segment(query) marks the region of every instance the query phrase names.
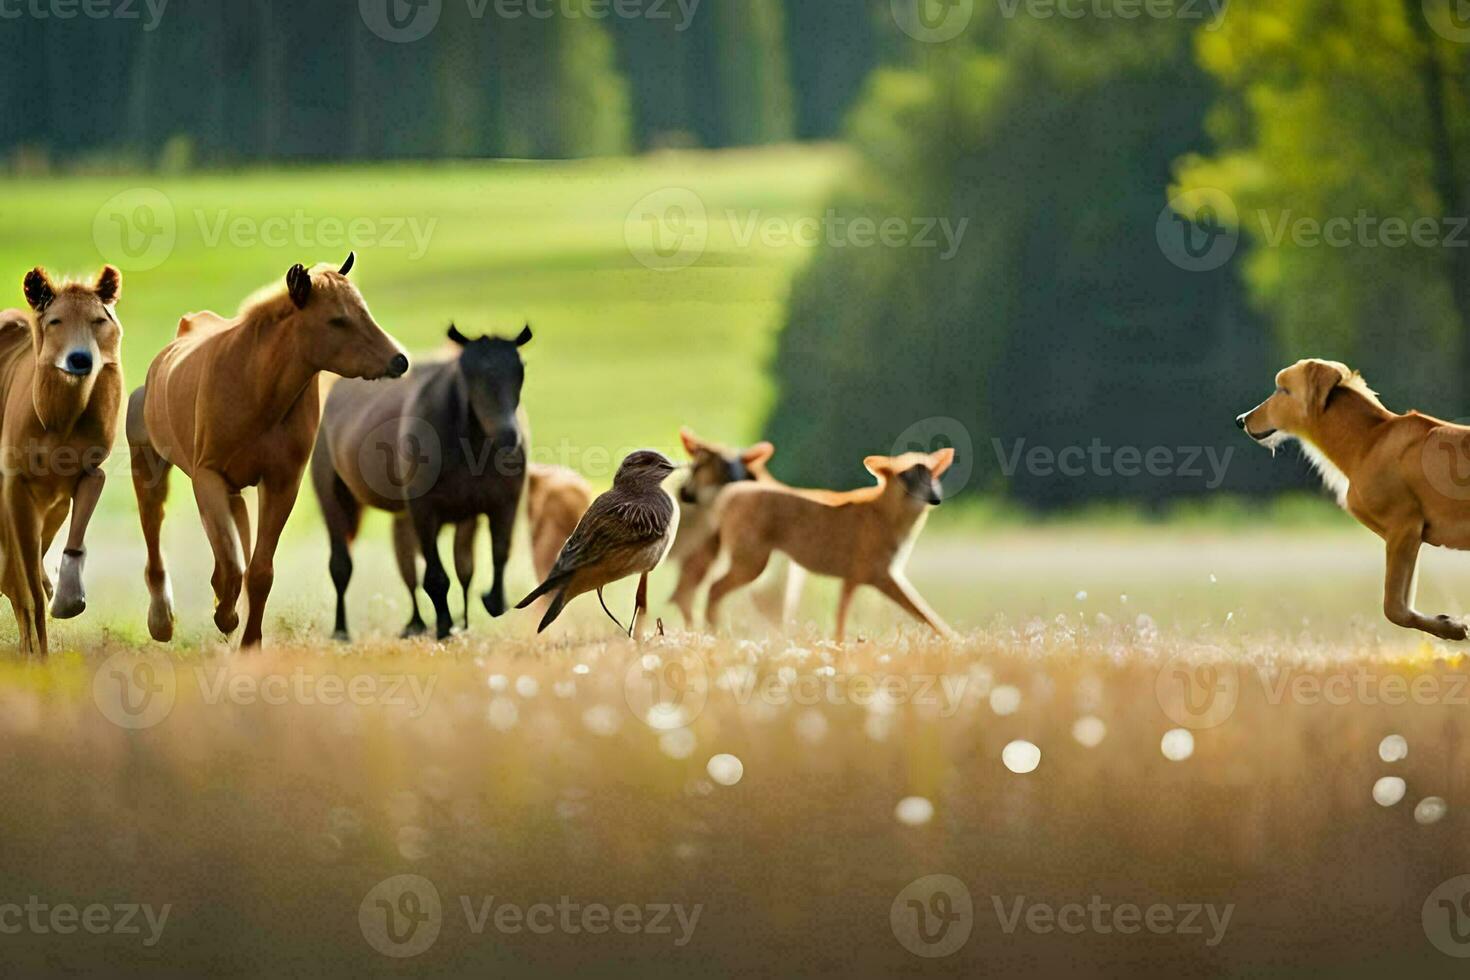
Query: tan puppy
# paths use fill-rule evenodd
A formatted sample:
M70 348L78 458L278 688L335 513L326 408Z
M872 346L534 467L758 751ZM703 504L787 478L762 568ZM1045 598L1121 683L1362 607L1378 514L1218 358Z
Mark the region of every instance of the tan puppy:
M538 582L548 578L561 550L594 499L592 487L580 474L561 466L532 463L528 465L527 510L531 533L533 565Z
M1446 615L1428 616L1413 609L1418 551L1423 544L1470 550L1470 428L1412 412L1401 415L1386 409L1358 374L1339 363L1308 358L1279 372L1275 392L1261 405L1237 418L1237 425L1260 444L1273 450L1295 438L1341 506L1386 542L1384 613L1393 624L1423 631L1447 640L1464 640L1468 633L1465 624Z
M768 472L767 465L776 450L770 442L762 442L741 451L703 440L687 427L680 430L681 442L691 461L689 475L677 493L681 516L679 532L669 554L669 560L679 565L679 577L670 601L679 609L687 626L694 626L694 604L698 592L711 570L719 554L719 541L714 522L714 504L721 491L729 485L751 481L772 486L783 486ZM780 625L800 595L800 574L793 575L788 562L780 575L775 575L770 589L763 589L756 604L763 614Z
M942 635L953 636L953 631L925 602L904 576L903 568L929 508L942 501L939 478L953 464L954 449L948 448L932 453L910 453L895 457L871 456L863 464L878 479L878 486L849 492L798 490L752 483L734 484L721 493L716 510L721 549L730 559L729 571L711 587L706 618L711 626L717 624L719 605L729 593L759 577L773 551L781 551L806 570L843 580L837 616L836 638L841 642L852 597L858 585L871 585Z

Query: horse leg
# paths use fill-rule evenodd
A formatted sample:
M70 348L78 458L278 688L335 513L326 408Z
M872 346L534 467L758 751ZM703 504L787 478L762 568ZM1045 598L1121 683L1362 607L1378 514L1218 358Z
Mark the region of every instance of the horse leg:
M408 590L412 617L400 634L401 638L411 638L424 635L427 631L427 626L421 615L417 601L418 575L417 571L418 551L418 540L409 514L405 512L395 515L393 523L393 539L396 558L401 576Z
M51 615L58 619L67 619L81 614L86 609L86 597L82 578L86 554L85 537L90 521L105 485L105 473L100 469L88 469L80 478L73 492L70 509L71 519L60 568L58 586L52 598ZM63 505L61 511L64 518L66 510ZM49 537L46 546L49 550Z
M498 502L488 513L492 547L493 577L490 590L483 594L482 601L489 615L497 618L505 614L507 607L504 591L504 572L512 546L518 499L513 497L509 500Z
M234 520L231 497L235 494L222 475L212 470L200 469L194 475L193 486L200 517L214 555L215 569L211 580L216 599L214 622L221 633L228 635L238 627L240 617L236 607L240 596L245 566L242 547Z
M45 596L41 578L41 555L42 519L25 483L16 477L4 481L3 501L10 522L8 548L5 557L5 593L10 599L19 629L19 651L25 657L45 657L48 653L45 616Z
M42 581L43 589L48 601L54 596L54 585L44 565L44 556L48 554L56 536L68 513L69 501L65 497L55 503L44 515L42 527L41 552L43 556Z
M414 528L425 563L424 588L434 607L436 618L436 635L441 641L452 634L453 622L447 599L449 584L449 577L442 563L438 549L438 534L443 524L432 507L416 500L410 507Z
M248 608L247 622L242 638L242 648L258 648L261 643L264 612L274 578L273 559L282 532L293 508L299 491L302 473L297 472L282 480L264 480L258 489L258 535L247 572Z
M469 630L468 618L470 607L470 589L475 569L474 545L478 528L478 518L471 518L458 524L455 529L454 548L454 557L456 577L462 589L464 604L463 628Z
M172 638L174 626L173 596L160 545L160 535L169 487L169 473L172 467L163 457L147 445L133 444L131 448L131 462L132 476L147 553L145 579L150 596L150 604L147 621L150 634L155 641L167 642ZM134 430L130 427L130 440Z
M360 526L361 506L337 475L327 450L320 440L311 461L312 482L329 535L330 551L329 569L336 593L336 604L333 640L347 642L351 639L347 623L345 596L353 571L351 544Z
M245 500L242 494L236 493L230 497L231 516L241 545L243 566L248 569L252 559L252 542L249 511Z

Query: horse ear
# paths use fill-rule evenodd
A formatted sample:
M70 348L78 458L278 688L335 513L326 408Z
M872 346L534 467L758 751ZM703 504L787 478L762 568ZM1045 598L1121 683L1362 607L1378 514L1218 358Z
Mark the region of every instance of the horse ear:
M99 300L106 306L110 307L116 305L120 296L121 284L121 275L118 269L110 265L106 265L102 270L94 286L94 290Z
M312 287L310 275L302 264L296 264L288 271L287 278L288 292L295 306L299 309L304 309L310 298Z
M469 345L471 341L459 332L456 325L451 323L448 329L447 336L449 340L460 347L464 347Z
M515 341L516 347L522 347L529 343L533 338L533 334L530 325L526 324L518 336Z
M346 277L352 269L355 263L355 251L350 251L349 255L340 270L339 274Z
M55 289L44 269L36 267L25 276L23 287L27 301L33 310L41 313L55 298Z

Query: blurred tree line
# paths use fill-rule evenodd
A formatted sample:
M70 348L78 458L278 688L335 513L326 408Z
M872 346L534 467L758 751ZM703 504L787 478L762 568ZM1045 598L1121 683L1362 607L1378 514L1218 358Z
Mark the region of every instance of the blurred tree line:
M778 394L767 428L788 478L820 485L859 485L863 455L954 438L935 415L958 421L973 443L975 465L967 484L1044 508L1110 498L1154 503L1215 490L1261 493L1313 482L1302 463L1274 462L1237 432L1231 420L1272 392L1274 371L1304 355L1341 359L1360 369L1396 410L1418 407L1447 418L1470 414L1470 230L1466 230L1470 127L1465 88L1470 22L1436 19L1435 0L1233 0L1218 19L1201 3L1202 17L1118 17L1111 2L1073 5L1083 16L1027 16L1025 1L978 12L963 39L918 48L906 64L879 68L852 117L849 135L864 163L837 201L842 215L969 218L969 231L955 257L915 247L824 249L797 282L774 363ZM1047 459L1074 445L1089 451L1066 475ZM1122 447L1156 454L1157 466L1117 465ZM1191 257L1218 238L1226 251L1200 264ZM1418 221L1422 240L1389 234ZM1202 447L1203 466L1185 467L1189 447ZM1342 217L1337 223L1331 243L1311 233ZM1217 478L1208 454L1229 463Z
M171 141L200 163L225 164L265 159L370 159L460 156L567 157L622 153L668 145L716 147L835 136L879 54L887 0L699 0L687 17L677 0L648 0L633 7L643 16L609 17L610 3L601 0L602 16L587 16L588 0L545 0L535 9L557 15L535 17L522 5L498 9L494 0L443 0L438 24L422 40L391 42L370 29L355 0L171 0L155 21L142 0L132 0L130 18L22 16L0 20L0 52L16 70L0 92L0 152L27 152L59 163L156 160Z

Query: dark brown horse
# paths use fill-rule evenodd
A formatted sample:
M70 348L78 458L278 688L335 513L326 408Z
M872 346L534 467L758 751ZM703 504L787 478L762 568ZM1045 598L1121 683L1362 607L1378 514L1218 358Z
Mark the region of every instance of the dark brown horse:
M242 581L248 593L248 617L241 646L260 644L264 611L273 580L273 559L278 540L295 502L320 418L319 375L324 371L351 378L399 377L409 369L406 353L374 320L357 288L346 278L355 260L351 254L341 269L293 267L286 276L286 289L248 303L236 319L228 321L210 312L183 317L175 339L152 361L145 385L130 396L127 423L135 487L148 554L146 578L151 597L148 625L151 635L160 642L172 638L174 618L172 596L159 544L170 467L177 466L191 477L201 519L214 554L215 625L227 635L236 628ZM248 514L241 490L258 486L258 534L252 551Z
M0 484L0 588L10 600L19 628L20 653L43 656L47 654L46 599L52 588L41 561L70 511L72 519L51 611L58 619L79 615L86 606L81 580L85 531L104 484L103 466L113 447L123 387L120 359L121 328L114 311L121 289L120 273L108 265L93 285L69 282L56 287L40 267L25 276L24 292L32 314L13 309L0 314Z
M331 543L330 569L337 592L334 637L348 639L345 598L353 567L350 550L365 506L394 513L395 550L401 574L409 590L412 616L402 635L416 636L427 631L416 601L418 553L425 561L424 588L435 607L437 638L447 638L454 626L447 599L450 582L438 552L438 534L446 524L457 525L456 561L464 584L468 623L468 582L473 563L469 548L478 516L487 516L492 537L493 583L481 600L492 617L505 613L503 573L510 551L515 517L526 480L527 440L518 410L525 369L518 350L533 338L528 325L514 341L484 336L472 342L451 325L448 338L461 349L457 357L417 369L404 380L383 387L347 382L336 385L328 397L312 465L313 485L322 508Z

